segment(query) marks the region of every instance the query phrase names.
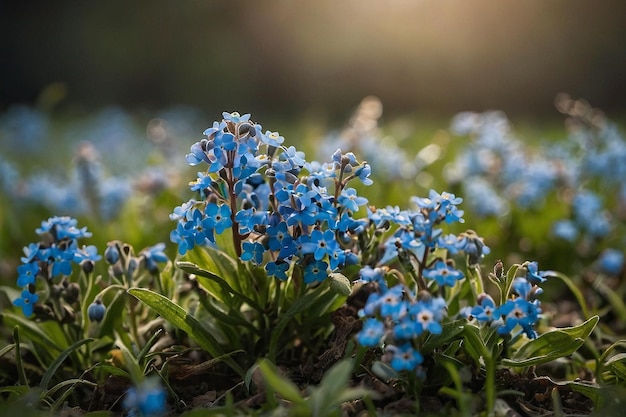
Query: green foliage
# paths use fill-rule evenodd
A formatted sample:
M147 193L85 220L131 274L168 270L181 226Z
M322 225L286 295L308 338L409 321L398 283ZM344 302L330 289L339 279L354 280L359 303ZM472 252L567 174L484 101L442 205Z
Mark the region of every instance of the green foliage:
M346 359L339 361L331 368L325 374L319 385L315 387L308 387L305 394L292 382L280 373L276 367L268 360L264 359L257 364L263 379L265 392L269 403L275 403L275 393L286 402L276 404L277 409L273 412L281 413L280 409L284 409L287 416L295 416L329 417L342 415L341 405L349 401L358 400L368 397L375 398L376 393L364 388L350 386L350 377L353 371L353 362Z

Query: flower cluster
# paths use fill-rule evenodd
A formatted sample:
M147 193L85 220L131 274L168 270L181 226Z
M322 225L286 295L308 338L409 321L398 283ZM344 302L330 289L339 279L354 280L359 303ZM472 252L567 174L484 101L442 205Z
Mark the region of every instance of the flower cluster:
M513 331L518 329L532 339L538 337L534 327L539 319L539 314L541 313L540 302L536 297L543 292L539 285L546 280L543 272L538 271L538 266L536 262L526 262L522 265L526 270L525 276L519 276L514 278L509 296L503 304L497 306L493 298L484 292L478 296L478 305L465 310L466 316L470 319L474 319L480 323L496 328L499 335L504 337L509 336L515 337ZM491 276L498 282L502 281L501 268L496 267L497 272Z
M465 275L454 266L451 256L464 252L470 265L476 264L489 250L481 238L471 231L459 234L444 234L439 224L463 223L463 211L457 208L463 199L446 192L440 194L431 189L428 198L412 197L417 210L402 210L392 207L369 211L369 221L375 235L384 235L393 225L397 226L394 232L382 242L384 250L375 267L367 265L360 270L359 281L374 288L360 314L365 318L364 326L356 337L361 345L369 347L384 346L387 353L384 357L396 371L417 371L424 358L418 349L426 334L441 334L442 322L447 313L447 304L443 296L446 288L453 288ZM388 283L395 279L401 282L389 288ZM390 267L396 265L406 273Z
M170 217L178 223L170 236L172 241L178 244L179 253L183 254L197 246L207 246L215 243L215 236L231 230L235 249L242 260L264 266L269 275L285 281L293 264L302 269L305 284L323 281L329 273L355 261L350 246L362 228L362 222L354 219L352 215L368 202L359 196L354 188L347 187L348 182L356 178L366 185L372 184L370 166L365 162L359 162L353 154L336 151L328 163L306 162L304 153L283 145L284 139L278 132L263 131L262 126L250 120L250 114L223 113L223 121L215 123L203 133L208 137L192 145L186 161L191 165L208 164L206 171L198 172L196 180L190 183L191 190L198 193L199 198L190 200L175 209Z
M45 280L50 286L54 286L64 298L74 300L78 291L71 283L64 279L59 283L54 283L55 278L59 280L72 274L72 263L80 264L85 272L91 272L94 266L94 262L100 259L95 246L78 246L78 239L90 237L91 233L87 231L86 227L77 228L77 220L69 217L52 217L42 223L36 231L42 238L41 242L31 244L24 248L24 255L21 259L22 263L17 269L18 274L17 285L23 289L20 297L13 301L15 306L21 307L25 316L31 316L33 312L33 306L39 299L36 285L37 277Z

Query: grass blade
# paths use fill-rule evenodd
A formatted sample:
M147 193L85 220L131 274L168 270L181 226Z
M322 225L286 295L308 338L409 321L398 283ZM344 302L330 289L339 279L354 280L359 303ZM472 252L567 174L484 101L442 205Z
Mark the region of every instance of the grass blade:
M191 339L192 339L215 358L222 358L236 372L243 378L246 372L231 358L227 356L218 342L197 320L181 307L162 295L146 289L140 288L131 288L127 292L144 303L154 310L173 325L188 334Z
M62 352L52 363L46 371L43 376L39 387L43 390L47 390L50 382L52 378L65 359L73 352L81 346L85 344L89 343L95 339L92 338L88 338L79 341L75 343L67 349Z

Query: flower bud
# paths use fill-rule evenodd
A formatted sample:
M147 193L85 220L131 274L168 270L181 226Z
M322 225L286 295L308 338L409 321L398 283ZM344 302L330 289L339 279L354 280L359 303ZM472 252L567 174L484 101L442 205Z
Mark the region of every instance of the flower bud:
M87 311L89 319L93 322L93 321L100 322L103 318L106 311L106 308L102 302L98 297L92 304L90 304Z
M118 251L116 242L109 242L105 251L104 256L106 261L111 265L113 265L119 261L120 257L119 251Z

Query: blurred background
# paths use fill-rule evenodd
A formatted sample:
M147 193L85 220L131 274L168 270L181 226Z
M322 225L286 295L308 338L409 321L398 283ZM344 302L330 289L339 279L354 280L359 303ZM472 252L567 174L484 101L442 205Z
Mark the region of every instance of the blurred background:
M381 99L387 116L416 112L449 118L460 110L501 109L511 116L538 118L554 115L553 99L559 91L585 98L614 118L621 118L625 109L626 73L626 3L619 0L596 2L581 0L471 0L305 1L279 0L270 2L141 0L96 2L68 1L62 3L33 1L3 2L0 6L0 111L20 102L49 110L93 109L111 105L152 110L182 104L213 114L235 109L253 114L260 120L276 114L287 116L320 113L338 121L346 118L363 96L374 94Z

